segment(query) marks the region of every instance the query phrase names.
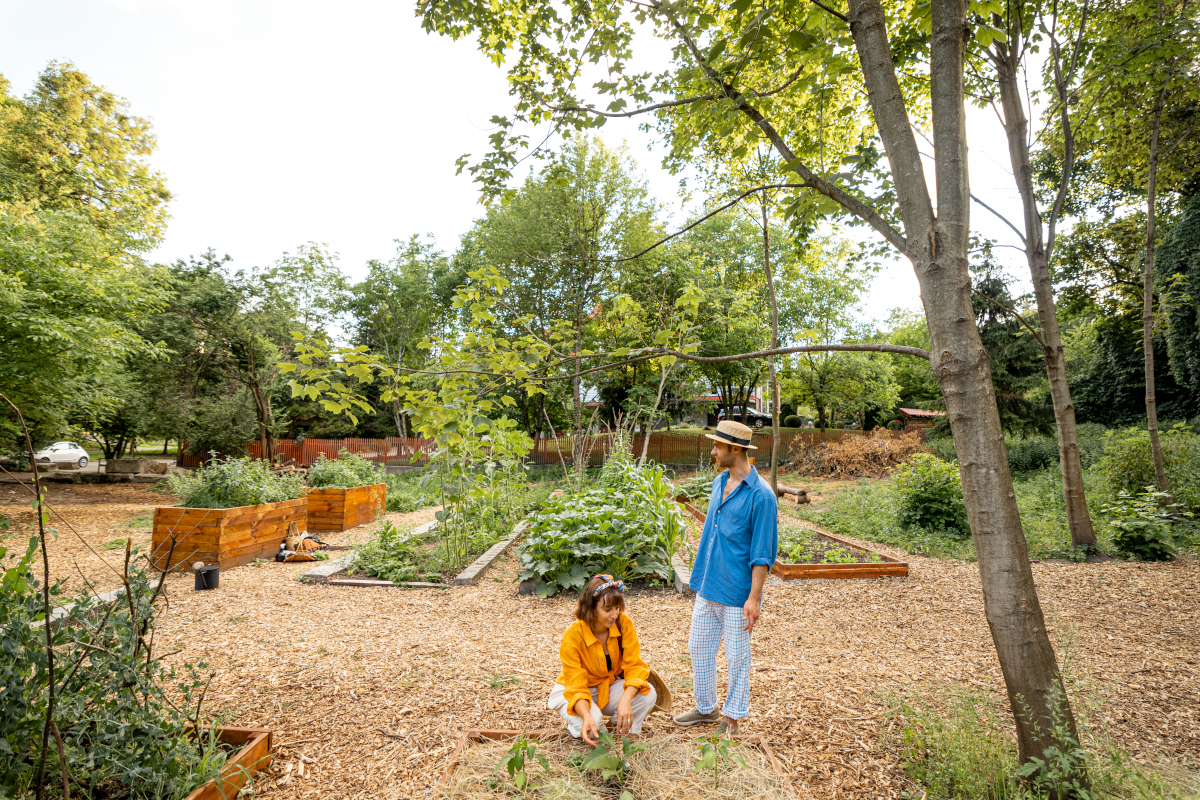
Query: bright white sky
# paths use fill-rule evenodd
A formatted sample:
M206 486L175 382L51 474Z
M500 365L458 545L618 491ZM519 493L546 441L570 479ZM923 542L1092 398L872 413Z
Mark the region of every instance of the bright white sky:
M151 160L175 195L169 232L154 258L166 262L214 248L242 267L266 265L306 241L323 242L339 254L343 271L361 277L368 259L390 257L394 240L429 233L450 252L481 210L469 175L454 176L457 156L486 150L490 116L511 110L503 72L478 54L470 41L455 42L423 32L410 3L378 0L204 0L0 0L1 70L18 96L26 93L49 60L70 60L97 82L129 101L132 113L152 119L160 147ZM1016 220L1020 218L1003 136L992 114L972 113L971 156L973 190ZM657 198L679 217L678 180L659 168L661 150L632 124L612 121L602 131L611 146L626 138ZM920 308L918 287L909 265L897 261L884 267L864 303L865 317L880 319L893 307ZM973 227L1003 243L1016 244L1016 236L976 205ZM1015 276L1027 275L1020 253L1003 247L999 252Z

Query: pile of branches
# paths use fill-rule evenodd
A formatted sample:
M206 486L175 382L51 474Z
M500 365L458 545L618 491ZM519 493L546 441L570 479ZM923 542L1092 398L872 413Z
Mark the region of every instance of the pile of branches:
M809 476L839 479L861 477L886 478L894 469L921 452L929 452L923 443L921 435L917 431L903 432L878 429L861 436L848 436L836 441L810 441L798 436L790 447L787 467L789 471Z

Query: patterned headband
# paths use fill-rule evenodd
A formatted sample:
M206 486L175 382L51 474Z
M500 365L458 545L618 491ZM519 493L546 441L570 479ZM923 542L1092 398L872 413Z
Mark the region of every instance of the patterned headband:
M612 575L604 574L599 574L594 577L606 579L593 591L593 596L599 595L603 591L611 587L616 587L619 592L623 594L625 589L623 581L614 579Z

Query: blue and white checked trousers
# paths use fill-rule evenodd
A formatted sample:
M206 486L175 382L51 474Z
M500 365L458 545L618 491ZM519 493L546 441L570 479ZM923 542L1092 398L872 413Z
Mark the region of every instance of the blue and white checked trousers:
M723 637L728 673L727 694L722 713L731 719L738 720L748 716L751 668L750 633L744 631L743 610L741 606L728 606L707 601L697 595L694 605L689 638L689 652L692 664L694 697L697 710L704 714L711 713L718 705L717 688L717 652Z

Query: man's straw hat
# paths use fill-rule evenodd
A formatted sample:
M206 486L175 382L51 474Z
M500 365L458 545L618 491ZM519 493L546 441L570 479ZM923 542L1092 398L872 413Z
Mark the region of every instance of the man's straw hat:
M758 449L752 442L753 431L746 425L730 420L720 421L714 434L703 434L708 438L728 444L738 445L747 449Z

